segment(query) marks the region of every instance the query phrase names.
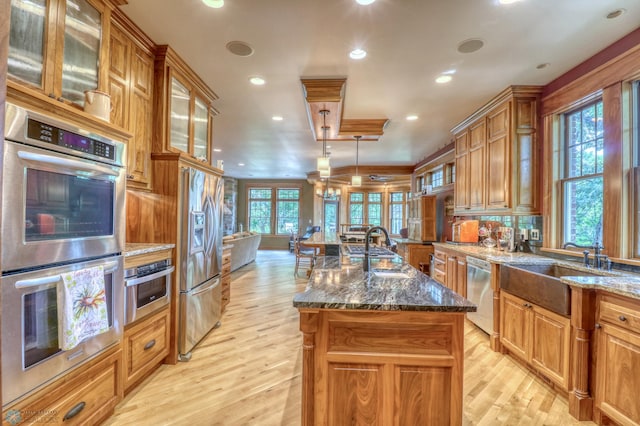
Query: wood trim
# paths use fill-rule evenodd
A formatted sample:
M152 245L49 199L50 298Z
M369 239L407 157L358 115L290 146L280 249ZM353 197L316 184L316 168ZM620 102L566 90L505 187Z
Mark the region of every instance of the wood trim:
M155 55L155 42L145 33L119 8L114 8L111 14L112 23L119 27L124 32L131 37L131 40L139 47L148 53ZM123 5L128 2L123 1ZM114 0L109 0L113 2Z
M556 113L577 100L583 99L591 94L599 91L615 83L629 79L638 74L638 64L640 61L640 42L634 47L630 48L629 50L613 59L603 64L591 71L576 78L571 82L551 93L545 95L542 100L542 108L541 115L547 115Z
M414 166L414 171L417 172L421 168L428 165L433 162L437 161L442 157L447 156L454 152L456 144L454 140L449 143L419 162ZM451 161L454 161L455 157L452 157Z
M619 82L605 88L603 92L604 134L604 154L603 175L607 178L603 179L603 217L608 219L603 222L603 239L604 253L611 257L621 257L623 248L622 236L623 222L628 220L628 216L625 212L623 203L624 185L624 168L622 156L623 148L622 125L622 83Z
M163 64L168 61L173 69L177 70L179 74L184 75L183 80L186 77L192 84L198 92L202 93L204 97L213 101L218 99L217 95L178 54L174 49L167 45L158 45L156 52L156 63L161 63Z
M513 85L508 87L494 97L471 115L466 118L451 129L451 134L457 134L472 124L477 120L482 118L493 109L514 96L523 97L529 96L534 98L538 97L542 91L542 86L524 85Z

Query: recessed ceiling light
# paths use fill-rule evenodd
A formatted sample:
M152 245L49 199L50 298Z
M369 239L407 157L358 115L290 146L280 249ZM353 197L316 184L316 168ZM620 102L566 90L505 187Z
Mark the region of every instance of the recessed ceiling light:
M483 47L484 43L482 39L476 38L465 40L458 44L457 50L461 53L471 53L475 52Z
M238 163L238 166L242 166L241 167L246 165L243 163Z
M248 44L244 42L240 41L232 41L226 44L227 50L236 55L244 57L251 56L254 52L253 48Z
M620 16L626 12L626 9L622 9L622 8L613 11L607 14L606 17L608 19L614 19Z
M212 8L219 8L223 7L224 3L224 0L202 0L205 5Z
M366 58L367 53L365 50L361 49L358 48L351 51L349 55L352 59L357 59L355 60L363 59L365 56Z
M503 5L515 3L522 0L498 0L499 3Z
M537 64L536 69L544 69L550 66L550 63L542 63L538 65Z
M265 80L263 78L255 76L256 77L250 77L249 80L252 84L257 85L263 85L265 84Z
M356 0L357 3L361 5L367 5L371 4L376 0Z
M441 75L435 79L436 83L442 84L450 82L452 80L452 76L450 75L443 75L445 74Z
M407 117L406 115L406 120L409 121L414 121L418 119L418 116L416 115L408 115Z
M274 121L282 121L283 119L283 117L281 116L273 116L272 119Z
M223 151L219 148L214 148L213 151L216 152L220 152Z

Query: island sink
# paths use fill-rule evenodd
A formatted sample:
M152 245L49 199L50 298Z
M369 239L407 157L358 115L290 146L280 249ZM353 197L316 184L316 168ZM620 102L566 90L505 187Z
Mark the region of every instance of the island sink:
M592 276L597 274L556 264L505 264L500 267L500 287L507 292L545 308L560 315L569 316L571 311L571 294L570 287L561 281L559 277L572 276Z

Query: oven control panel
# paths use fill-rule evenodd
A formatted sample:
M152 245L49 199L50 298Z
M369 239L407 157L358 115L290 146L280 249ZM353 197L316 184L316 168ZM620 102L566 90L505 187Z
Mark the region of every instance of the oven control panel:
M114 145L72 132L29 118L28 120L27 133L28 138L52 144L112 160L115 160L115 149Z

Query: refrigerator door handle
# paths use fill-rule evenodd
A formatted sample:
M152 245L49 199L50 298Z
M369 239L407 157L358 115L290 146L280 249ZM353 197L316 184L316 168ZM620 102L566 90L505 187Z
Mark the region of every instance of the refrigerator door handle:
M209 291L215 290L214 289L219 285L220 281L219 278L211 281L211 283L200 286L203 288L198 288L197 290L192 292L191 295L194 296L200 295Z

